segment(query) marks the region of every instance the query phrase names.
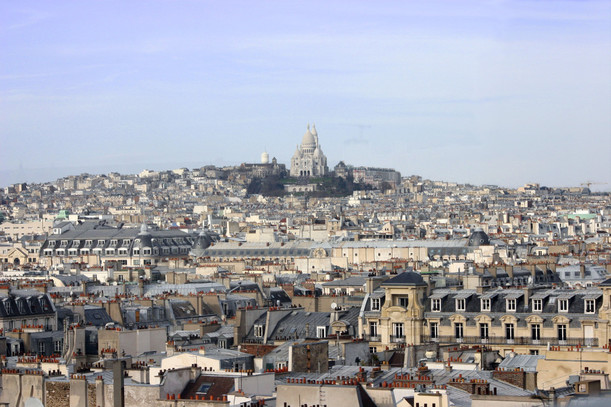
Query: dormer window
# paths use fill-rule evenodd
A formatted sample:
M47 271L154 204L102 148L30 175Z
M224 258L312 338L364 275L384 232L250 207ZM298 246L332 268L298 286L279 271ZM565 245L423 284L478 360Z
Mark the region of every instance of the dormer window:
M409 303L409 298L407 297L399 297L398 300L398 305L402 307L407 308Z
M110 241L110 245L112 246L116 246L118 244L118 240L117 239L113 239Z
M533 299L532 302L532 308L533 312L542 312L543 304L543 300L541 299Z
M509 312L515 312L516 310L516 299L507 299L506 302L506 311Z
M372 298L371 303L371 310L374 311L379 311L380 309L380 302L381 304L380 298Z
M484 298L486 299L481 299L481 311L484 311L489 312L491 309L491 300L488 298Z
M568 299L559 299L558 302L558 312L568 312Z
M437 298L433 299L431 299L431 310L434 312L440 312L441 310L441 299Z
M257 337L263 337L264 333L264 326L262 325L255 325L254 328L254 336Z
M325 326L318 326L316 331L317 335L317 338L326 338L327 336L327 327Z
M105 244L105 240L98 240L97 243L98 246L103 246Z
M584 306L586 315L587 314L594 314L595 312L595 300L593 299L587 299L586 298Z
M466 302L465 299L456 299L456 311L465 311L465 306Z

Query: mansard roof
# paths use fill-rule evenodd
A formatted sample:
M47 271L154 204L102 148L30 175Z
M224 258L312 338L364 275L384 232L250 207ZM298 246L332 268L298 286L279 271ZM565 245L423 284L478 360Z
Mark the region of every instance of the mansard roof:
M394 277L384 282L381 286L425 286L427 285L422 277L419 273L408 271L401 273Z

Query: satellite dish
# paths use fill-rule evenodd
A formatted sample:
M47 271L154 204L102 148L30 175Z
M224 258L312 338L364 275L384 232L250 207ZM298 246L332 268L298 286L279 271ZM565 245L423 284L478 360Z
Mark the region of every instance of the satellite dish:
M331 309L336 310L338 306L334 301L331 305Z

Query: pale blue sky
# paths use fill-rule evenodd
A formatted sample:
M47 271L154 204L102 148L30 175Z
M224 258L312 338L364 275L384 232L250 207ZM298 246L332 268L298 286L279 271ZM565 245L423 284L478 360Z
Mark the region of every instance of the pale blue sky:
M532 181L551 186L573 186L588 180L608 183L598 189L611 188L611 1L210 1L185 0L109 1L0 1L0 186L19 181L39 181L82 172L139 171L145 168L164 169L257 162L264 149L287 165L309 122L316 122L320 141L331 167L341 160L354 165L394 167L405 175L418 174L431 179L516 186Z

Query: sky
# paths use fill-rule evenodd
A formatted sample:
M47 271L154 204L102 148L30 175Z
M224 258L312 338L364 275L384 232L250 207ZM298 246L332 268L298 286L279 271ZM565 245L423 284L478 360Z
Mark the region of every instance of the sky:
M21 1L0 0L0 187L14 182L41 182L79 173L138 172L144 169L166 169L258 162L264 150L287 166L309 123L316 123L321 146L331 168L341 160L348 164L395 168L405 176L416 174L428 179L516 187L533 181L548 186L575 186L591 180L593 190L611 190L611 1L329 1L233 1L163 0Z

